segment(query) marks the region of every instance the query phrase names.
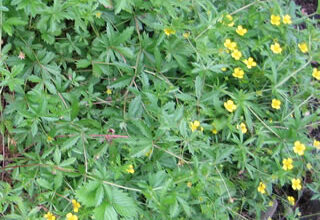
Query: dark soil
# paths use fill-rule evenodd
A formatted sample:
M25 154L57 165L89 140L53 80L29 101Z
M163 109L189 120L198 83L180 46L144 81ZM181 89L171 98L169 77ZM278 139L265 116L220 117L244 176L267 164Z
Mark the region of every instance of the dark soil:
M295 2L296 4L301 6L301 9L302 13L310 15L311 14L315 13L317 9L318 4L318 0L295 0ZM315 17L314 18L320 19L320 15L318 14L313 16Z
M297 206L298 206L300 210L302 215L300 219L307 220L320 220L320 201L318 200L311 200L313 194L310 190L306 189L305 189L302 196L298 202ZM301 10L303 14L305 14L309 15L313 14L313 16L312 17L316 19L320 19L320 15L315 13L317 9L318 5L318 0L295 0L296 4L301 6ZM319 140L320 140L320 127L311 130L310 133L311 138L315 138ZM310 181L312 181L312 175L310 172L307 178Z

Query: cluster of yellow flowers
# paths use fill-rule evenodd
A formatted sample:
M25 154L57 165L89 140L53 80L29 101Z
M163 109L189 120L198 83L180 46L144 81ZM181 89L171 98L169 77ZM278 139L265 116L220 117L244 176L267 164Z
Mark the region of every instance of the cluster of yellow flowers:
M44 218L46 218L48 220L55 220L56 218L51 212L47 212L44 216Z
M282 49L279 43L276 42L270 46L271 51L276 54L281 54L282 50ZM281 22L281 17L278 15L271 15L271 17L270 21L272 25L279 26ZM309 49L307 43L305 42L300 42L302 43L298 43L298 47L302 53L308 53ZM312 76L318 80L320 80L320 72L317 68L313 68L313 71ZM292 24L291 18L288 14L284 16L282 20L284 24Z
M279 26L281 22L281 17L278 15L271 15L271 24L277 26ZM291 16L287 14L283 16L283 20L282 20L284 24L292 24L291 17Z
M129 166L126 170L127 172L133 174L135 171L133 165L129 165Z
M189 126L192 131L193 132L199 129L201 131L205 130L204 129L201 125L200 127L200 122L196 120L194 121L189 123Z
M78 202L77 202L74 198L71 202L73 206L73 212L77 213L78 212L80 207L81 207L80 203ZM46 220L55 220L56 218L51 212L47 212L44 216L45 219L46 217ZM71 214L73 213L68 213L66 216L66 220L78 220L78 216Z
M243 134L247 133L247 128L245 124L245 123L242 122L240 125L237 125L237 129L240 129Z

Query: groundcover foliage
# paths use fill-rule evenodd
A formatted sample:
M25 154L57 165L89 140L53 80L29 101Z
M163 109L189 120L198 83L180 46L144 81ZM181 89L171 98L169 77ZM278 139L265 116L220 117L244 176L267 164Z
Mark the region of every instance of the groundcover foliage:
M294 219L299 215L298 200L306 189L313 191L315 199L319 197L319 156L320 142L309 137L309 130L317 125L320 71L316 66L320 56L319 44L320 34L313 20L302 13L292 1L254 1L174 0L1 0L0 12L1 34L1 67L0 71L2 155L2 180L0 184L0 207L1 219L98 219L260 219L268 217Z

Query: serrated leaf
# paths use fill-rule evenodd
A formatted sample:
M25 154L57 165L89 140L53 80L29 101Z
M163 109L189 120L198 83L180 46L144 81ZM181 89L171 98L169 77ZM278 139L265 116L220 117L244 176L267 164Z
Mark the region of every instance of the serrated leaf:
M103 185L100 185L98 189L96 191L96 196L95 194L96 199L95 197L96 202L96 206L99 206L102 202L104 198L104 189Z
M148 153L152 147L152 140L150 144L151 145L142 146L138 146L132 147L132 149L130 153L130 156L133 157L141 157L146 155L146 153Z
M114 83L109 86L109 88L115 88L113 89L123 88L129 85L132 79L132 77L126 76L127 77L122 77L114 82Z
M46 180L42 178L38 178L40 179L37 179L37 182L39 185L40 186L47 189L51 190L52 188L51 184Z
M123 10L128 11L126 12L131 12L131 0L117 0L115 4L115 14L117 14Z
M59 164L61 167L69 166L69 165L73 164L76 160L76 158L72 157L68 159L63 161L63 162Z
M113 197L112 204L113 206L117 212L119 214L125 217L132 217L136 216L137 212L136 206L133 200L125 193L117 189L113 189L112 194L112 199Z
M132 34L134 30L134 27L130 26L132 27L126 28L116 39L115 37L115 42L113 42L113 45L119 45L129 40L130 39Z
M75 137L71 137L66 141L65 141L61 148L61 150L62 152L67 150L71 148L71 147L75 145L80 138L80 136L73 136Z
M177 197L177 199L185 212L188 217L192 216L191 215L191 209L187 202L183 199L181 197Z
M37 134L38 130L38 121L36 120L32 123L31 128L31 133L33 137Z
M58 170L54 178L54 188L57 189L61 187L63 182L63 174L59 171Z
M59 164L61 160L61 152L59 148L56 148L54 154L53 153L54 161L56 164Z
M85 206L92 207L96 206L96 192L99 187L100 187L101 183L95 181L91 181L91 182L85 184L80 188L76 191L76 195L79 201L85 205Z
M26 25L27 23L26 21L22 20L18 17L12 17L5 20L6 24L17 26L22 25Z
M203 81L201 77L199 76L197 76L195 82L195 88L196 96L199 100L202 94L203 85Z
M44 83L46 87L49 91L51 94L56 94L57 92L57 91L54 84L52 83L48 80L44 80Z
M139 95L137 96L130 102L128 111L128 115L133 118L138 118L138 115L139 113L142 109L141 96Z
M82 60L78 60L76 64L77 68L80 68L78 69L82 68L86 68L91 65L91 62L89 60L85 59L80 59Z
M114 208L109 204L105 202L98 207L94 209L94 216L96 220L117 220L118 218L118 216Z
M110 0L98 0L100 3L101 4L106 8L108 8L112 9L113 7L112 1Z

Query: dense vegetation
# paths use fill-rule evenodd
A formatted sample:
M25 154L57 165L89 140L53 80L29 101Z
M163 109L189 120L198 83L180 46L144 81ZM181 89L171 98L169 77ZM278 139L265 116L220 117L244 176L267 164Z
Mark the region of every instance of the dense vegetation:
M1 117L0 126L2 138L1 150L0 219L45 219L49 220L62 219L72 220L83 219L111 220L118 219L256 219L279 218L296 219L300 214L298 202L305 190L312 190L314 199L320 198L319 152L320 142L309 135L311 129L317 127L319 122L319 90L320 70L317 66L320 56L320 32L314 20L303 13L293 1L206 0L14 0L0 0L1 51L0 72Z

